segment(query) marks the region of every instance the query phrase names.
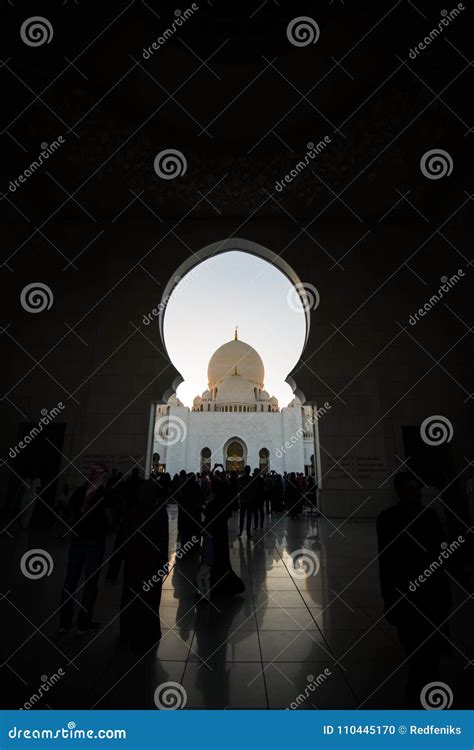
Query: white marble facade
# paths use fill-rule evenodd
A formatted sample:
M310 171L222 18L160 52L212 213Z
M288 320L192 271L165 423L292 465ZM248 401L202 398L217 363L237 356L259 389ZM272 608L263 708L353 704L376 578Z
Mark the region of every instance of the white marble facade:
M253 469L259 467L279 472L312 472L313 460L315 452L310 408L302 406L296 397L286 408L280 409L277 399L269 395L264 388L264 365L258 353L245 342L238 340L236 332L234 339L218 348L210 360L208 370L208 389L194 399L192 410L184 405L173 395L166 404L157 406L154 447L155 464L172 475L183 469L196 472L216 463L239 470L247 464Z

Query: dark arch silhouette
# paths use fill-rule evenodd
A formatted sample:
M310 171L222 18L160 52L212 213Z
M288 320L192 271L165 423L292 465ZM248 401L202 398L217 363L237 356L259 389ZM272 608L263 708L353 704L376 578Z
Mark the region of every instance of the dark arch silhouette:
M260 244L241 238L228 238L205 246L189 257L177 268L165 287L160 306L159 327L162 345L171 363L164 337L164 320L168 302L174 290L191 270L206 260L217 255L233 251L245 252L265 260L283 273L298 290L303 288L303 284L292 268L282 257ZM290 373L285 379L295 395L304 403L306 399L304 394L298 387ZM179 374L173 381L169 389L162 395L165 402L175 391L184 380ZM304 343L300 358L302 358L308 340L310 324L310 310L304 309L306 327ZM293 369L299 366L297 362Z

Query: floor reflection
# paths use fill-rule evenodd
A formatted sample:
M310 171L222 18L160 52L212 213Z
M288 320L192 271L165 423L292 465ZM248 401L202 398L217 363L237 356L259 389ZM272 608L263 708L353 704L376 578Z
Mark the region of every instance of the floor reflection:
M162 684L178 685L185 696L186 708L297 708L302 710L349 708L394 708L404 706L405 667L394 630L384 621L379 588L374 523L346 521L343 535L335 533L332 522L306 517L294 521L278 515L266 520L266 528L255 532L252 540L237 538L236 516L229 522L230 555L233 568L246 584L245 593L232 599L198 601L194 581L199 559L194 553L172 561L176 563L163 586L160 614L162 637L157 647L138 655L118 643L118 614L121 583L111 584L102 575L96 615L104 626L93 638L56 638L57 617L51 617L59 600L67 547L60 531L46 541L56 561L52 575L37 583L43 595L32 604L27 581L13 567L24 549L46 546L45 531L39 530L7 540L7 572L15 584L3 606L5 627L11 638L0 675L13 709L21 706L39 684L42 676L61 666L65 670L60 689L51 690L39 708L156 708L155 692ZM464 657L455 648L443 667L455 690L457 707L467 707L470 685ZM472 604L468 603L463 618L454 620L451 636L469 656L469 639L465 630ZM170 510L171 553L176 551L176 511ZM317 565L309 576L304 565ZM456 602L456 583L452 591Z

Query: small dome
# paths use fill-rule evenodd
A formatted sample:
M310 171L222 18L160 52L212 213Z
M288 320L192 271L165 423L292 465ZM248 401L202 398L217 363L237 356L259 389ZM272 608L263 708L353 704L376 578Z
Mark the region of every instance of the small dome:
M208 390L207 390L203 392L202 397L203 400L210 400L212 399L212 395L210 391Z
M193 405L198 405L202 404L203 399L198 394L193 400Z
M174 394L168 399L167 404L171 406L178 406L180 407L184 406L182 402L177 398L176 394Z
M259 354L248 343L235 339L226 343L217 349L212 356L209 362L208 369L208 374L209 388L213 388L223 382L227 377L232 375L236 372L244 379L262 388L264 380L264 368L262 360Z
M260 393L259 400L262 401L268 401L270 397L268 392L264 390L263 389Z
M218 404L255 404L256 401L255 396L254 389L251 383L240 375L229 375L219 386L216 400Z
M297 397L296 397L288 404L288 408L294 408L301 407L301 402L299 398Z
M278 405L278 401L276 397L274 396L272 396L269 400L271 404L275 404Z

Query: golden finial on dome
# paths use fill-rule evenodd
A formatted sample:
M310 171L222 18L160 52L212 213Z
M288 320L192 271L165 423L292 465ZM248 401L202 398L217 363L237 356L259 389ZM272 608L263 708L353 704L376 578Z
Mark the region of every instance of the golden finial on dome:
M234 340L238 341L238 325L235 325L234 338Z

